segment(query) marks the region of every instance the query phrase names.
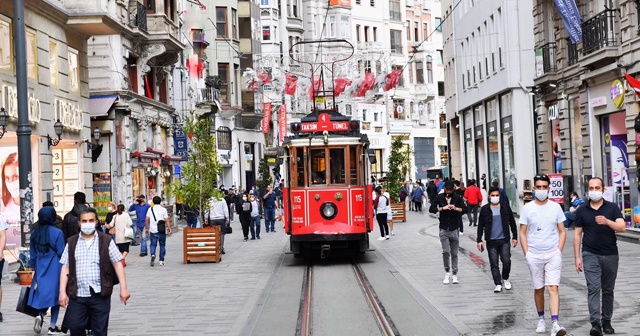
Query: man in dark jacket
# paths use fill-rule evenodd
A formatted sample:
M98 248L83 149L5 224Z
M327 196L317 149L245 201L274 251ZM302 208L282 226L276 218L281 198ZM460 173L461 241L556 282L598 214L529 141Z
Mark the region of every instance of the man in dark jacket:
M484 251L483 234L486 241L489 257L491 271L495 286L494 293L502 292L503 285L506 290L511 290L512 286L509 280L511 264L510 255L510 247L517 247L517 235L518 229L511 209L509 204L500 201L500 192L497 187L493 186L489 189L489 198L490 202L481 208L478 224L477 235L477 246L479 251ZM503 268L501 275L499 265L499 259L502 260ZM511 230L512 236L511 238L509 230Z
M79 233L79 228L78 224L79 220L79 215L81 211L87 208L86 201L86 195L81 192L76 192L74 195L74 205L71 211L65 215L63 221L62 230L64 235L65 241L70 237Z
M439 237L442 245L444 266L446 274L443 283L448 285L450 281L454 284L459 284L457 275L458 269L458 249L459 245L458 220L458 215L465 212L465 207L462 198L454 193L454 184L449 180L444 186L444 193L437 195L431 204L429 211L432 213L439 213Z
M434 203L433 202L435 198L438 193L437 187L434 182L435 181L429 181L427 186L426 188L426 192L430 203Z

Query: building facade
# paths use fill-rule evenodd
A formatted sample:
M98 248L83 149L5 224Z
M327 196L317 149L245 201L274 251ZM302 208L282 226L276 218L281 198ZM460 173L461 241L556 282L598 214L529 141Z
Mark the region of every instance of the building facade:
M459 140L461 157L460 165L454 164L452 174L456 178L480 180L481 175L486 174L488 182L497 181L504 187L510 200L512 209L517 213L522 205L522 199L530 190L529 184L536 173L533 118L533 99L532 95L534 73L533 38L532 1L504 1L496 0L483 2L463 1L456 8L451 1L443 2L446 16L453 18L453 24L444 24L445 50L454 52L452 56L447 55L445 69L447 79L455 78L456 87L447 86L452 92L447 93L447 104L456 108L452 111L448 111L447 116L451 131L454 127L460 131L451 133L452 137L457 136Z

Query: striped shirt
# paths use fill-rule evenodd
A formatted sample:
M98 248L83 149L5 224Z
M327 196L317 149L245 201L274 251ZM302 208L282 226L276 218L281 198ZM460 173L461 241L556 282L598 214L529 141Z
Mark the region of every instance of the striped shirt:
M77 243L75 252L76 268L76 273L78 288L77 297L91 297L90 289L93 289L94 293L101 293L100 263L99 246L99 237L97 231L90 240L84 239L81 234ZM109 256L111 263L116 263L120 261L122 257L114 241L110 239L109 250ZM60 260L61 264L69 266L68 244L66 244L64 251Z

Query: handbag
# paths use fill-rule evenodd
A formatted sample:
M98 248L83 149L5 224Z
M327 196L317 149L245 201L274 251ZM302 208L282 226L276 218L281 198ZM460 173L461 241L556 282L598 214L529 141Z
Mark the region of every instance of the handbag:
M133 229L129 227L126 227L124 230L124 238L127 239L133 239Z
M153 207L151 207L151 210L155 221L157 221L157 227L158 233L163 234L167 233L166 232L166 222L163 220L158 221L153 210Z
M115 215L112 220L113 225L110 229L109 227L108 233L111 235L115 235L116 234L115 229L115 221L117 217L117 215ZM111 225L110 223L107 224Z
M16 311L32 317L36 317L40 315L40 310L34 308L28 305L28 302L31 291L31 286L22 286L21 290L16 308Z

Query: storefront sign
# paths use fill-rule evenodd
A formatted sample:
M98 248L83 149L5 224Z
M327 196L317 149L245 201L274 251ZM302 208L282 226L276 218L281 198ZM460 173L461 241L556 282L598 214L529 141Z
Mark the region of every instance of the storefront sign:
M280 106L279 111L278 121L279 123L279 142L283 142L285 137L287 133L287 118L286 105L284 104Z
M465 141L471 141L472 139L472 133L471 129L467 129L466 131L465 129Z
M487 124L487 129L488 135L493 136L497 135L497 123L496 121L492 121Z
M60 120L65 129L68 130L81 131L83 124L83 117L82 119L83 112L79 105L59 99L55 99L55 120Z
M555 104L548 107L548 120L550 121L555 120L559 118L559 104Z
M3 89L3 102L2 106L5 107L10 117L17 119L18 117L18 112L17 91L15 88L4 84ZM29 122L34 123L40 122L41 118L41 105L39 100L31 93L29 93L28 102L28 118Z
M549 200L553 201L560 204L564 203L564 192L563 179L562 174L549 174L550 184L549 196Z
M264 134L268 134L270 125L272 107L272 103L264 103L263 106L263 112L262 127L262 131Z
M174 130L173 134L174 146L174 155L179 156L185 162L188 158L188 148L187 137L181 125L177 123L177 119L174 117Z
M479 125L481 126L476 126L474 131L475 139L482 139L483 137L483 126Z
M591 99L590 103L591 107L593 107L606 106L607 102L606 97L604 96L599 96L601 97L596 97Z
M610 94L612 101L613 101L616 108L619 109L621 108L624 102L624 94L625 92L624 87L621 81L619 80L615 80L612 84L610 90Z
M176 178L180 179L181 177L181 166L179 165L175 165L173 166L174 168L174 173L173 173Z
M513 130L512 127L512 118L513 117L509 116L501 119L501 128L502 132L510 132Z

